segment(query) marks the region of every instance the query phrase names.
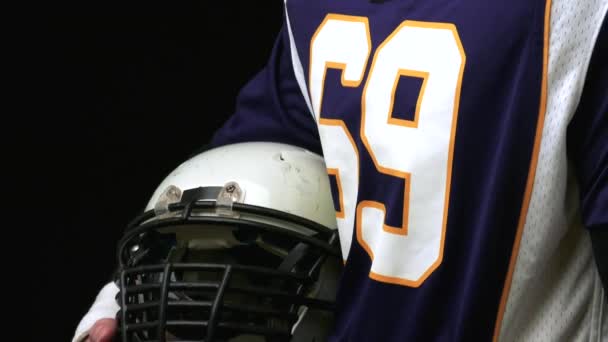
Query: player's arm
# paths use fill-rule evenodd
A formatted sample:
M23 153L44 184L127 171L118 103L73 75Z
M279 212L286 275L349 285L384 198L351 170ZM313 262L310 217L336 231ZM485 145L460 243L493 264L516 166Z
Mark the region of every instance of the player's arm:
M569 158L574 164L580 190L581 207L583 222L590 232L596 264L605 289L608 294L608 18L604 18L590 63L582 95L576 112L568 128L568 150Z

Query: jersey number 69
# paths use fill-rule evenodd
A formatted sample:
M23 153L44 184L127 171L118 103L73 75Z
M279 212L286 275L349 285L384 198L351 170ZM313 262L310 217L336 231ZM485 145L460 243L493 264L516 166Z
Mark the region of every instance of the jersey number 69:
M363 17L328 14L313 36L310 45L309 87L311 103L318 125L328 172L336 176L339 190L340 211L337 216L342 245L343 257L347 258L355 227L357 241L373 260L369 277L382 282L418 287L441 264L449 203L452 162L461 84L465 62L465 54L456 28L454 24L404 21L376 48L372 48L368 19ZM367 150L378 172L405 179L403 218L401 227L394 227L385 223L386 209L382 202L358 198L360 154L357 145ZM328 68L340 69L342 87L362 87L360 132L350 132L342 120L321 118L326 72ZM422 82L413 121L391 117L398 82L403 76L420 78ZM365 80L365 73L372 50L375 51Z

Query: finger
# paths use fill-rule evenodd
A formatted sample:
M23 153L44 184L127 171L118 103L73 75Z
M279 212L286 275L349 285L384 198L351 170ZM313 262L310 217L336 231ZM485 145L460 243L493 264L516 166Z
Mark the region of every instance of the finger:
M90 342L111 342L113 337L116 332L116 319L101 319L94 324L89 333Z

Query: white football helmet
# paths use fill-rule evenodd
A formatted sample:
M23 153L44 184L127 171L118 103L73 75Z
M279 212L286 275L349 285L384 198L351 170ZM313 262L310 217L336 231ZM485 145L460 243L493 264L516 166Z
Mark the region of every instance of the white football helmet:
M283 144L258 142L229 145L204 152L185 162L167 176L154 193L144 212L130 224L118 246L119 268L117 274L120 291L117 297L121 309L118 314L121 341L278 341L322 339L329 324L341 262L335 212L331 197L328 177L322 157L300 148Z

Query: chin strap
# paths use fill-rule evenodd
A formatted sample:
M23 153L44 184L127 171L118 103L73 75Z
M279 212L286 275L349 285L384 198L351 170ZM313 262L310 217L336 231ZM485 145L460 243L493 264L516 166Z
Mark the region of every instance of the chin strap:
M281 263L278 268L279 271L290 272L296 265L305 255L309 250L309 245L302 243L298 243L288 254Z
M298 321L294 326L292 338L289 342L323 342L327 340L333 328L334 320L334 313L324 310L316 310L308 308L303 308ZM323 263L315 290L315 298L322 299L334 299L338 285L338 279L335 275L341 272L342 265L339 259L331 256ZM281 271L291 271L302 259L308 252L310 248L307 244L299 243L287 255L278 268Z
M326 310L316 310L306 307L299 321L294 327L292 338L289 342L323 342L327 341L334 327L334 313ZM334 275L340 274L343 266L339 258L329 256L321 269L317 286L317 294L314 296L319 299L334 299L338 286L339 278Z

